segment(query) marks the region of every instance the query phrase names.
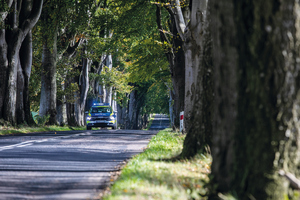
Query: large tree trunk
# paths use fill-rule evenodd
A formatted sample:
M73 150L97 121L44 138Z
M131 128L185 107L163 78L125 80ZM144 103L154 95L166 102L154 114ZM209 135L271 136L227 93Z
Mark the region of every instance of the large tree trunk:
M8 68L7 49L7 45L8 47L5 37L6 33L5 29L1 29L0 32L0 118L3 118L3 109L6 92L7 86L7 73Z
M127 100L123 100L122 103L122 105L117 104L117 119L118 127L120 127L122 129L127 129L126 123L127 117L127 109L126 104L127 106Z
M67 120L67 115L66 108L67 110L66 103L66 99L64 95L62 98L62 100L57 100L57 105L56 103L57 107L56 109L57 113L56 118L57 118L57 122L58 122L60 126L64 126L66 124Z
M292 0L283 1L271 0L264 1L254 0L241 1L225 0L210 0L212 24L212 32L214 67L214 89L215 93L213 134L214 134L212 153L213 158L212 169L213 180L217 185L217 192L232 193L238 199L286 199L289 185L288 179L283 178L278 175L279 169L291 173L300 178L299 167L300 154L299 147L299 123L298 119L299 113L299 68L298 63L299 59L299 2Z
M23 105L24 109L18 109L20 114L21 113L25 113L17 117L19 118L18 122L21 123L25 120L22 117L20 120L20 116L24 116L27 123L30 124L34 124L34 123L30 109L29 88L29 81L31 72L32 62L32 35L31 30L27 35L22 44L20 51L20 63L22 67L18 73L21 73L17 76L21 76L24 82L24 87L22 87L22 85L18 84L18 94L20 97L20 102L18 103L17 101L17 104L21 104ZM20 86L22 89L21 91Z
M204 48L203 41L203 36L205 32L204 27L204 21L206 10L206 0L199 0L197 1L193 1L192 5L190 5L192 9L191 12L191 17L189 25L186 27L186 31L184 37L184 43L183 48L184 46L185 60L185 95L184 99L185 103L184 110L184 119L186 132L188 132L193 124L191 121L192 115L194 108L194 102L196 93L202 92L201 81L199 81L200 85L196 85L198 80L203 78L198 76L198 72L202 67L201 63L203 59L203 52Z
M42 65L41 74L41 91L40 106L39 115L41 116L50 115L49 121L48 124L53 125L53 124L57 124L56 117L56 94L57 90L56 83L56 71L57 49L57 31L53 31L53 38L52 42L49 42L48 38L46 35L44 36L43 53ZM48 16L47 13L44 13L43 20L46 21Z
M168 63L170 63L171 75L173 86L173 93L174 91L173 98L174 102L173 106L174 124L174 128L178 129L180 124L180 112L184 110L184 106L185 86L184 88L185 82L185 60L184 53L182 48L183 44L182 40L176 38L173 42L173 49L178 49L172 58L173 60ZM177 36L177 31L173 29L173 34Z
M138 113L137 115L138 109L138 102L137 98L138 92L137 90L133 90L130 94L128 104L128 119L126 124L126 128L129 129L138 129L138 123L137 125L138 119Z
M89 66L91 65L91 61L89 59L85 58L83 58L82 61L82 65L81 74L79 78L79 85L78 98L76 104L76 117L78 125L81 126L85 125L85 119L84 117L85 107L87 96L89 85Z
M78 126L77 120L76 119L75 108L75 104L73 103L67 103L66 105L67 121L68 125L71 126Z
M43 1L13 1L6 1L7 5L10 9L10 12L0 10L1 17L0 26L1 24L0 41L0 55L1 53L0 62L1 70L0 79L1 83L0 90L1 94L0 103L1 112L0 117L8 121L12 124L20 124L25 122L30 123L32 122L29 105L28 94L28 85L31 69L31 30L38 20L42 9ZM29 51L24 55L20 55L21 46Z
M210 149L212 134L212 122L211 109L213 100L212 75L211 39L208 27L208 20L206 20L206 0L192 2L191 20L185 34L185 43L184 47L186 59L186 85L185 108L184 112L185 116L184 118L187 135L185 139L182 155L186 157L191 157L195 155L199 152L204 152Z

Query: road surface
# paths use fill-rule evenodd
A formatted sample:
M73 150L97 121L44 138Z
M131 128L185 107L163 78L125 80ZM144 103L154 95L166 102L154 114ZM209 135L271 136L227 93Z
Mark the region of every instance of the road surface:
M162 130L166 128L170 127L170 121L168 116L163 114L155 114L154 117L154 119L149 130Z
M126 160L143 151L151 138L157 131L117 130L93 130L91 131L83 131L61 132L57 133L53 132L38 134L30 134L14 136L4 136L0 137L0 199L60 199L95 199L99 193L108 186L111 178L111 172L119 170L119 166Z
M54 132L25 134L12 136L0 136L0 200L31 199L57 200L96 199L100 193L109 185L113 172L119 171L124 162L133 156L142 152L147 145L150 139L160 130L169 126L169 122L165 115L155 115L155 118L149 131L130 130L117 130L95 129L91 131L76 131Z

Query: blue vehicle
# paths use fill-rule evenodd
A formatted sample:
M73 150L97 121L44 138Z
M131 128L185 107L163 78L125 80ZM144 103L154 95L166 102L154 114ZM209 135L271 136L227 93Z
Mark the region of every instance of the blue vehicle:
M86 124L87 130L91 130L93 126L94 127L112 127L112 129L116 129L117 127L117 119L116 112L113 111L111 106L107 103L94 103L94 104L90 109L90 110L86 112L87 115L86 120Z

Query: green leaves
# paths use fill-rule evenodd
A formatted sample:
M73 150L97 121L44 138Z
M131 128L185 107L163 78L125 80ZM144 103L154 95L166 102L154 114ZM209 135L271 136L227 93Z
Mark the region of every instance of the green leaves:
M130 93L132 89L132 86L130 86L128 80L129 80L129 76L130 74L124 70L125 71L119 71L118 68L115 68L109 69L107 66L103 67L101 74L92 73L89 75L90 81L91 82L96 80L100 82L107 87L112 87L114 91L118 92L118 96L116 100L119 102L126 96L126 94Z
M45 2L43 11L50 16L44 21L40 21L39 26L35 26L34 51L35 58L34 61L34 70L38 72L41 61L41 56L43 40L42 37L46 37L51 43L51 35L56 29L58 33L57 85L58 99L68 93L70 97L78 89L78 85L71 85L66 90L64 85L66 80L78 76L78 69L73 68L81 62L80 58L83 56L96 63L102 63L103 55L112 55L113 59L113 68L109 70L106 66L99 75L97 66L92 66L89 76L91 84L95 79L107 86L111 87L118 93L117 100L120 101L136 87L143 84L146 93L149 87L153 88L160 87L160 93L165 93L162 95L165 100L169 93L163 83L170 82L170 72L165 54L171 44L160 42L160 36L156 21L156 6L149 1L139 0L83 0L79 1L69 0L53 0ZM72 58L64 55L69 44L75 44L81 37L87 40L85 51L78 49L76 57ZM39 96L39 90L32 91L32 95ZM164 17L164 24L167 32L167 18L168 17ZM32 83L39 82L38 77L33 76L37 81L33 80ZM152 95L153 102L158 97ZM93 87L94 83L89 86Z

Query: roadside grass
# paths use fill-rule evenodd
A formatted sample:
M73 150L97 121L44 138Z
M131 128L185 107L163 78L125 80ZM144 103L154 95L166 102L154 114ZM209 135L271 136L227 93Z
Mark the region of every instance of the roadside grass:
M178 199L182 200L187 199L206 199L207 190L205 186L209 180L208 175L210 172L211 159L210 155L205 155L199 154L190 160L184 159L175 159L175 157L181 153L185 136L178 132L176 133L172 132L171 129L165 129L152 138L146 150L142 153L132 158L122 170L120 175L116 181L112 184L111 188L107 190L103 197L104 200L124 200L128 199L139 200L162 199L166 200L171 199Z
M61 131L80 130L85 130L85 127L78 127L60 126L45 126L41 127L39 126L33 127L25 126L27 125L15 127L9 126L1 126L0 124L0 135L17 134L23 134L37 132L42 132L57 131Z

